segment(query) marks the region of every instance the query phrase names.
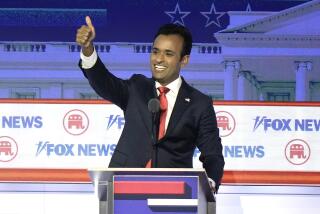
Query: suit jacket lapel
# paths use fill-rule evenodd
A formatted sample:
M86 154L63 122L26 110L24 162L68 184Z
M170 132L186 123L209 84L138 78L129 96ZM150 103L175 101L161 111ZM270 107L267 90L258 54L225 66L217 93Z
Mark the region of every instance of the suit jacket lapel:
M142 99L137 102L137 107L144 123L146 130L147 128L150 134L152 131L151 129L153 121L152 118L152 114L148 109L148 103L150 99L155 98L157 97L157 93L155 87L155 83L152 79L148 79L147 83L144 86L146 87L138 87L139 91L139 99Z
M181 117L186 109L189 107L192 101L192 100L190 96L189 85L185 82L183 78L182 79L182 84L179 91L173 110L173 111L170 118L166 133L164 137L164 139L166 135L171 133L174 129L181 118Z

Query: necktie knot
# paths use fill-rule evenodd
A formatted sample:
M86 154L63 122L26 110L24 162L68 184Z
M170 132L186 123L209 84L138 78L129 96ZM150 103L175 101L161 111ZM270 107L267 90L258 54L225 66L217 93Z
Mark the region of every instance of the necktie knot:
M166 110L168 106L168 102L166 97L166 93L168 93L170 89L166 87L162 86L161 86L159 87L158 88L159 92L160 108L163 112L164 111Z
M165 93L169 92L170 89L164 86L160 86L159 88L158 86L158 89L160 93L160 95L163 94L167 94Z

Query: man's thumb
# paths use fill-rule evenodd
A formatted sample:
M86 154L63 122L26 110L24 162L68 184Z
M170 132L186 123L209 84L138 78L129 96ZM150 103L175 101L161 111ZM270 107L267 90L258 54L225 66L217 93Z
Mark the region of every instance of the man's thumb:
M93 31L94 31L94 27L91 20L89 16L86 16L86 23L89 28Z

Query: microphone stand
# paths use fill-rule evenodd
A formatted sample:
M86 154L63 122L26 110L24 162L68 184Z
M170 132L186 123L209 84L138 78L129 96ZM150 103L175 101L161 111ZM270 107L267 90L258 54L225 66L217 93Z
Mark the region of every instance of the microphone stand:
M158 115L156 111L155 114L154 112L152 116L153 118L152 127L152 131L153 149L154 155L153 155L154 157L154 161L152 161L152 166L153 168L157 168L158 164L158 158L157 143L158 143L157 136L157 128L156 124L157 120L157 115Z
M156 98L152 98L148 103L148 109L152 114L151 134L153 152L151 160L152 158L152 160L151 164L153 168L157 168L158 164L158 160L157 141L158 143L157 134L157 127L156 125L158 113L160 109L160 103L158 99Z

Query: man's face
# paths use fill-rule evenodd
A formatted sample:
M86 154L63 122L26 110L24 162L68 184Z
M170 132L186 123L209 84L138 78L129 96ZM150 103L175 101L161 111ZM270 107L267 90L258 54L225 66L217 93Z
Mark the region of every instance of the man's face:
M160 84L165 86L178 78L181 68L187 64L189 60L189 56L187 55L181 58L181 54L183 46L183 38L178 35L160 35L156 37L156 38L153 44L152 52L150 58L150 62L152 73L153 78L159 82Z

